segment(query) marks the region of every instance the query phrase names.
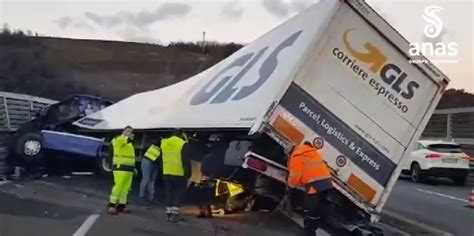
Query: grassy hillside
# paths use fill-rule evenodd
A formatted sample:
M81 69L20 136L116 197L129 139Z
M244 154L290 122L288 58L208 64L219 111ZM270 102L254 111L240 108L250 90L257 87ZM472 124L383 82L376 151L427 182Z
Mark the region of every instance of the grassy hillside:
M198 73L220 61L239 49L243 45L214 43L207 46L204 51L198 44L188 43L174 43L167 46L122 42L82 40L40 37L28 37L21 33L2 32L0 36L0 85L0 91L6 91L30 94L59 100L72 94L79 93L92 94L116 101L136 93L155 89L175 83ZM448 108L474 106L474 95L461 90L449 89L445 94L440 102L438 108Z
M208 46L204 53L202 48L195 44L176 43L166 46L122 42L82 40L40 37L28 37L21 35L2 34L0 40L0 90L29 94L56 99L60 99L68 95L76 93L83 93L97 95L113 100L117 100L138 92L146 91L162 87L185 79L211 66L240 48L240 45L230 44L212 44Z

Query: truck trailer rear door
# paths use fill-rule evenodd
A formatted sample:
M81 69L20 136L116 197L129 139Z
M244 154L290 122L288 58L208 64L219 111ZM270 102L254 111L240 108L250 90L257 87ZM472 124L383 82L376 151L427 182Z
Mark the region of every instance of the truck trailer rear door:
M297 73L293 81L269 117L268 124L280 135L295 145L309 140L320 148L330 166L337 174L337 178L344 183L346 191L354 195L354 199L362 199L364 206L379 213L400 172L399 166L407 152L411 150L411 145L418 139L446 86L446 79L433 79L417 66L410 63L405 53L356 11L351 5L346 3L340 6L324 35Z

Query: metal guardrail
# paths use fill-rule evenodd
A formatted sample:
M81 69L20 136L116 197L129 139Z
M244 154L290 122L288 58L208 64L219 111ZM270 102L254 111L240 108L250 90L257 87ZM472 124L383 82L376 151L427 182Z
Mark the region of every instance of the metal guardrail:
M24 123L29 121L35 118L36 112L40 111L44 108L58 101L27 95L4 92L0 92L0 131L13 131L20 127Z
M465 108L460 108L436 110L432 116L425 129L422 138L427 139L438 139L456 142L460 144L466 153L472 157L474 157L474 107L469 107ZM469 184L474 186L474 160L471 159L470 166L470 171L468 181Z
M0 132L0 182L3 175L8 172L7 159L8 150L7 149L7 143L9 135L9 133L7 132Z
M474 148L474 107L467 108L462 108L450 109L436 110L432 116L425 129L421 137L428 138L436 138L453 141L463 145L472 145Z
M35 118L37 112L50 105L56 103L56 101L48 99L27 95L4 92L0 92L0 178L8 172L7 160L7 143L11 134L23 124Z

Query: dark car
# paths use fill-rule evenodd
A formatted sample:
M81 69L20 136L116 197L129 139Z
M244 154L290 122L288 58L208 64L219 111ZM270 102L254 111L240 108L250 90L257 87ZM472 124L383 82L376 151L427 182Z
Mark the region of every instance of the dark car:
M51 105L38 112L36 118L22 125L13 136L10 143L10 161L15 165L28 165L44 158L44 154L41 131L44 130L56 131L68 133L78 133L78 128L71 123L91 113L93 113L113 104L112 102L94 96L84 95L74 95L60 102Z

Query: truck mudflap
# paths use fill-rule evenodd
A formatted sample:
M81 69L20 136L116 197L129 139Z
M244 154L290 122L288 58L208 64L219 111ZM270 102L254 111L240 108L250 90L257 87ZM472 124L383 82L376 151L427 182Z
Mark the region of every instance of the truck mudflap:
M73 134L61 132L43 130L41 131L42 139L42 146L46 149L64 152L77 154L93 158L98 158L100 148L104 145L104 140L87 136Z

